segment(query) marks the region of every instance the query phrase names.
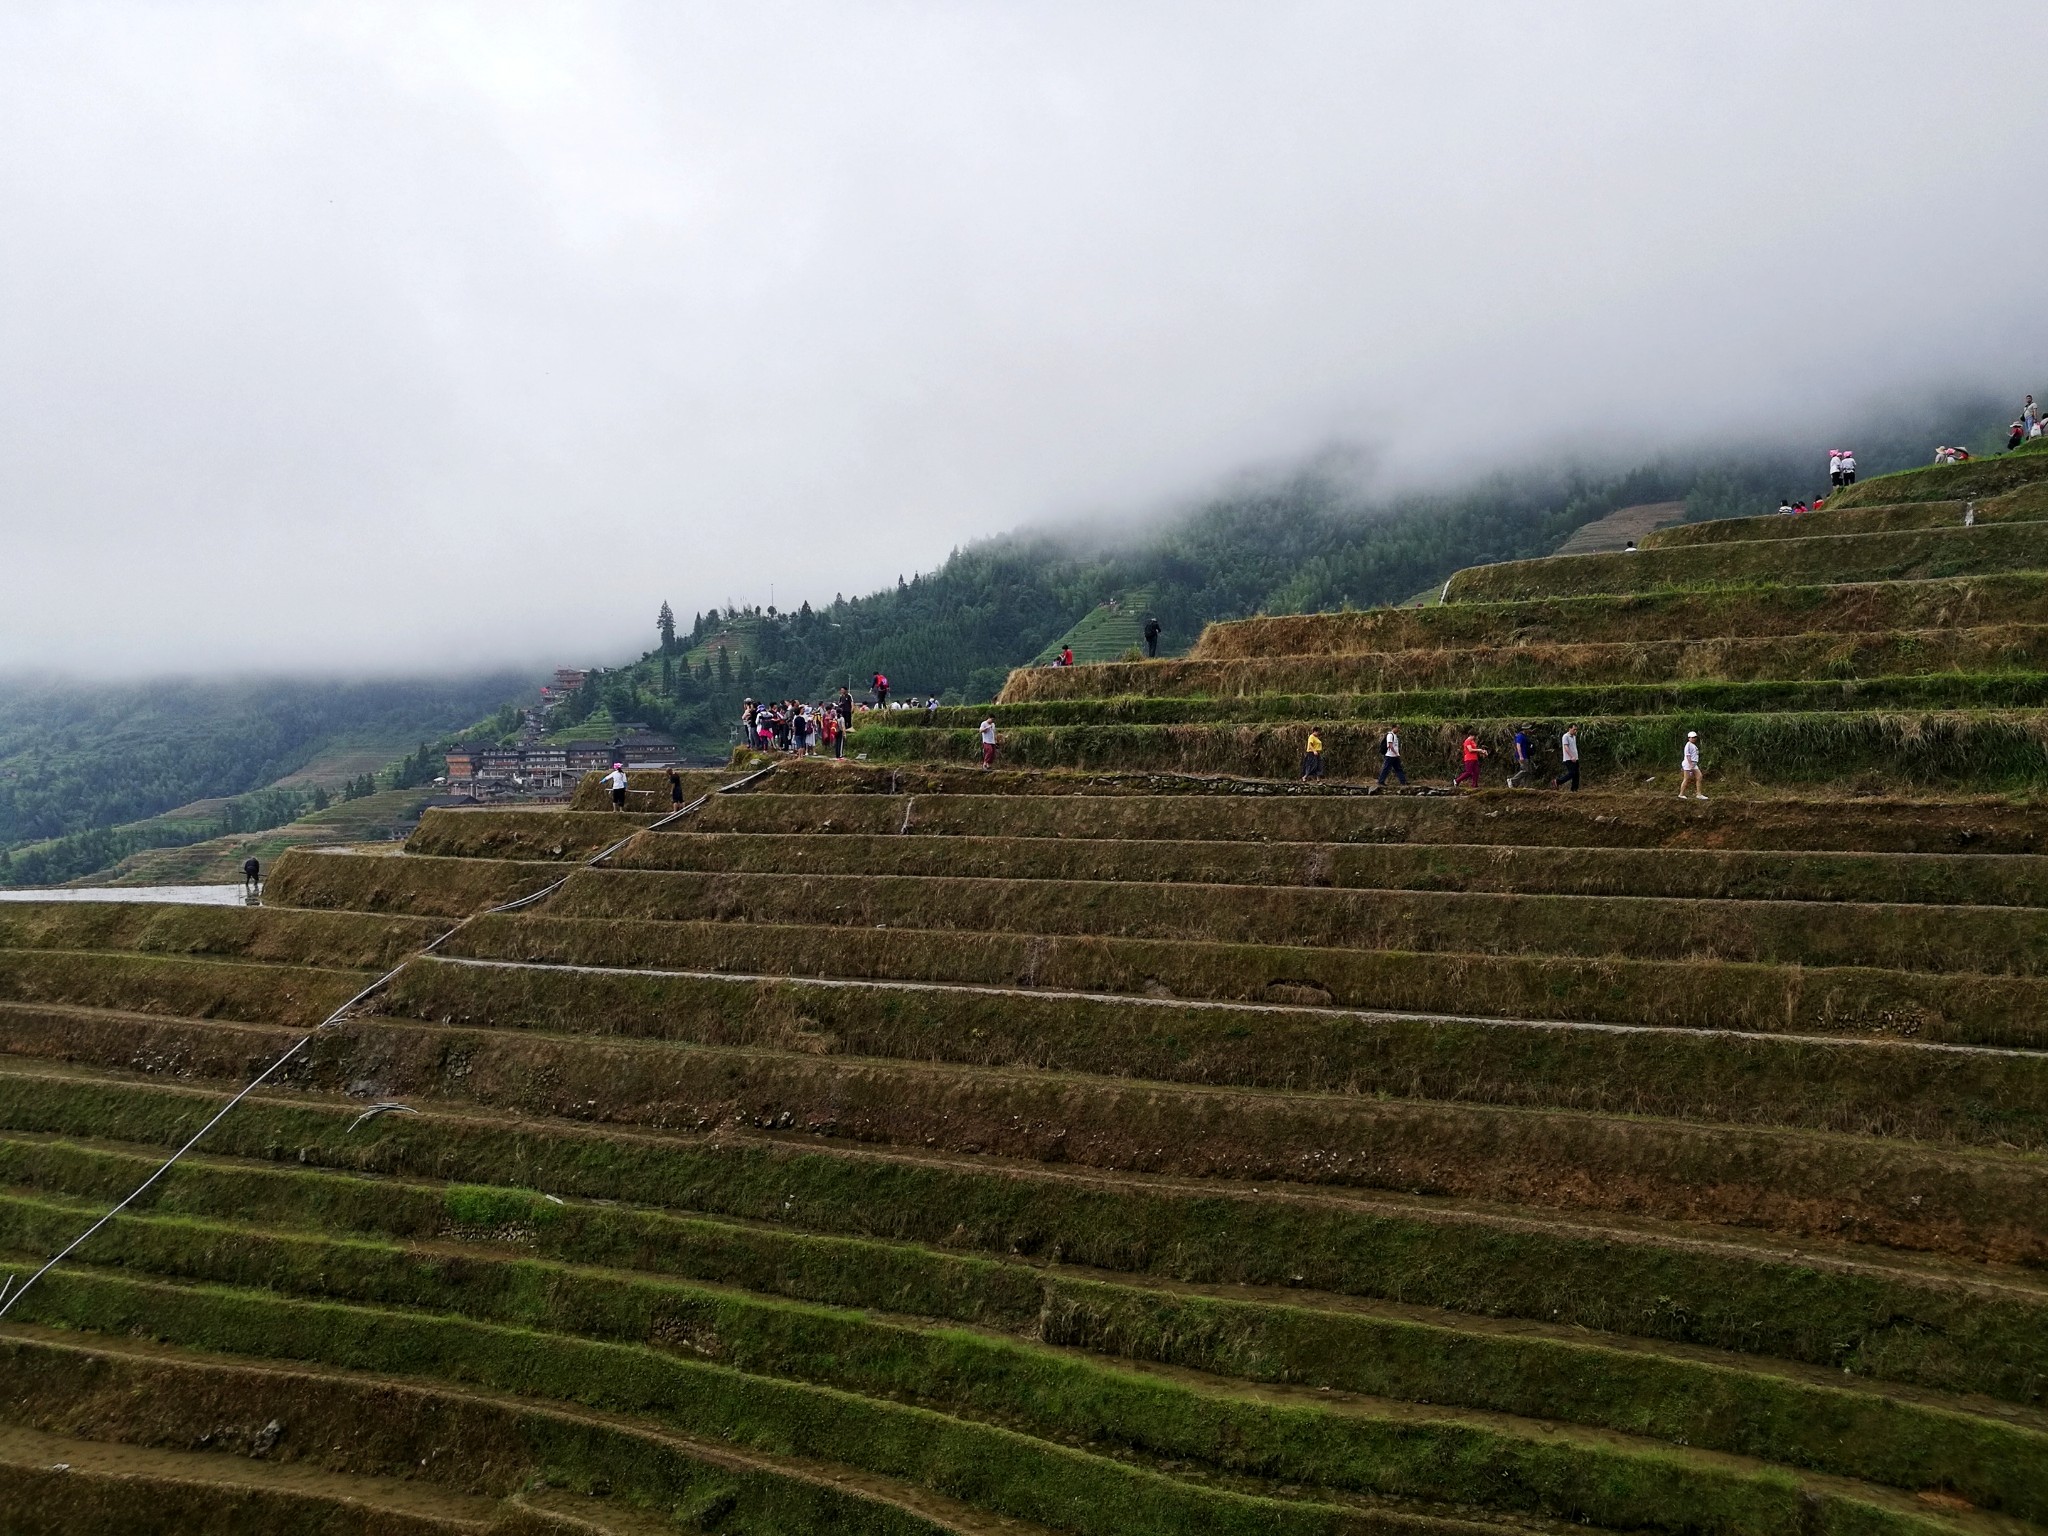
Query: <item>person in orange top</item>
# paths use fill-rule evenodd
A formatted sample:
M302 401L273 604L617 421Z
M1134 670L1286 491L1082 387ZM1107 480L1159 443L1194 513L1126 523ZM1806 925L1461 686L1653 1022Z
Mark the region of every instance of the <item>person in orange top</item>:
M1474 734L1467 734L1462 745L1462 766L1454 782L1454 787L1469 782L1476 790L1480 783L1480 760L1491 753L1479 745Z

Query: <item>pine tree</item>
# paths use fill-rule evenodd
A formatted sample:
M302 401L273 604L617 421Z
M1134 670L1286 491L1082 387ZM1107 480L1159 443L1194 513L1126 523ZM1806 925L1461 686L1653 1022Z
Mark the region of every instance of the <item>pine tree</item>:
M734 684L733 671L727 647L719 646L716 650L716 668L717 686L721 693L729 692Z
M657 629L661 638L661 650L664 658L673 653L675 645L676 621L670 604L665 599L660 606L657 621Z

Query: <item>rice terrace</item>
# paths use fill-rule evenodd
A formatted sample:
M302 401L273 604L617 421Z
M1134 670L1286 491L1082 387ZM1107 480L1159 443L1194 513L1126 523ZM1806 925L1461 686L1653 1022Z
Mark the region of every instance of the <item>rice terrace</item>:
M2048 1526L2048 452L1867 478L1810 516L1674 524L1629 549L1478 565L1452 577L1442 604L1219 622L1183 657L1018 670L997 704L864 717L842 762L758 759L689 774L680 813L662 773L634 774L623 816L591 774L566 806L429 810L406 844L285 852L259 906L0 903L1 1528L32 1533L961 1533L965 1536L1448 1536L1589 1529L1688 1536L2013 1536ZM1498 770L1518 725L1546 744L1579 726L1584 790L1507 791ZM208 1123L204 1139L60 1264L25 1282ZM1495 754L1482 792L1443 790L1467 733ZM1412 789L1371 793L1388 729L1405 736ZM1702 744L1705 800L1673 794L1688 731ZM998 766L978 767L983 713L1000 722ZM1313 728L1327 774L1296 773Z

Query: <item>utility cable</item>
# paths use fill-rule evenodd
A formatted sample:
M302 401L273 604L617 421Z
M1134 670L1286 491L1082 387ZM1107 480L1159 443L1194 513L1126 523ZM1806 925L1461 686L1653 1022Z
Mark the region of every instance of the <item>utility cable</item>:
M213 1115L137 1187L15 1288L10 1275L0 1289L0 1320L41 1279L146 1192L248 1096L277 1073L321 1033L345 1020L352 1010L383 989L407 966L437 950L449 939L479 918L512 912L536 903L564 885L576 871L572 870L538 890L465 917L359 991L262 1070ZM715 795L739 792L775 772L773 764L701 796L644 827L639 827L583 861L579 868L595 868L640 836L662 828L703 808ZM371 1114L399 1106L379 1105Z

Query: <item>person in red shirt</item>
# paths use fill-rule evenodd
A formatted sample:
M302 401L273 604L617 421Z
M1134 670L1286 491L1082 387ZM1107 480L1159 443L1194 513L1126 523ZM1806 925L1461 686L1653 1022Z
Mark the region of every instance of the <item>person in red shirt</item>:
M1474 734L1467 734L1462 745L1462 766L1454 782L1454 787L1469 782L1476 790L1480 783L1480 760L1491 754L1479 745Z
M1070 668L1074 665L1073 653L1070 646L1063 646L1060 659L1060 666Z

